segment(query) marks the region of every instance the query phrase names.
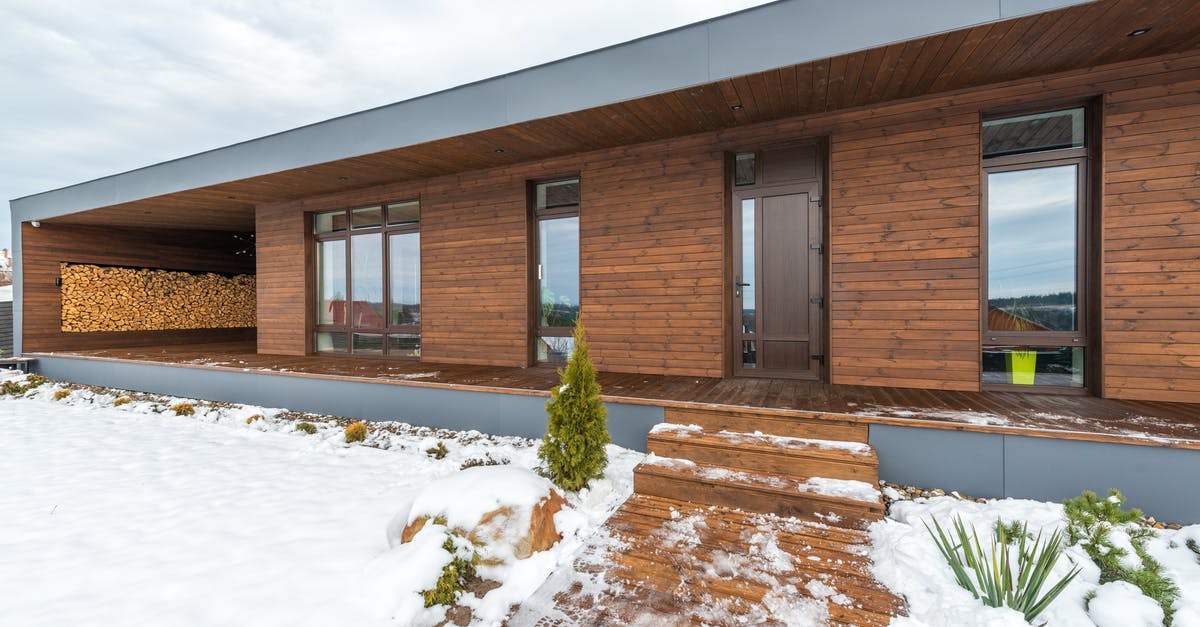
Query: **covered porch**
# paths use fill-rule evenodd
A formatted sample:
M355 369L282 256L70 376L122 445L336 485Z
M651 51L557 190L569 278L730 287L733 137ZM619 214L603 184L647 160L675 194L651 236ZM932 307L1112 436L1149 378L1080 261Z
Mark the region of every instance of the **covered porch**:
M1200 404L1122 400L1070 395L986 391L976 392L833 384L786 379L697 377L601 372L599 378L606 402L676 409L724 410L809 418L813 416L856 423L1194 449L1200 449ZM302 378L353 381L431 389L462 390L546 398L559 380L555 369L549 366L520 368L342 356L282 356L256 353L254 341L29 353L30 357L162 365L178 368L271 374Z

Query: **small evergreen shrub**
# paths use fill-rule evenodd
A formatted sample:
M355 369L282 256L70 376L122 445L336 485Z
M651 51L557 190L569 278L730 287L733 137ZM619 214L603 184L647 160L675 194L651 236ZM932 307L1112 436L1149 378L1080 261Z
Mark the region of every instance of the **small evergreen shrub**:
M13 381L4 381L0 386L0 392L6 395L17 396L23 395L29 391L38 387L48 382L47 378L43 376L35 374L31 374L26 376L24 385Z
M455 542L457 534L452 532L441 547L452 555L451 561L445 565L434 587L421 593L424 600L424 606L428 608L437 605L449 605L454 603L465 588L466 580L475 576L476 566L479 560L478 555L475 551L460 549L470 544L465 538L459 538L459 542Z
M583 326L580 320L574 328L574 349L565 368L559 371L561 385L555 388L547 405L548 428L538 452L545 474L553 483L564 490L577 491L586 486L590 480L601 477L608 463L605 447L611 440L607 427L607 413L600 397L600 387L597 381L595 368L591 360Z
M345 438L345 442L349 443L365 441L368 431L366 423L362 421L352 423L344 429Z
M246 425L250 425L257 421L264 420L264 416L260 414L254 414L256 415L249 416L246 420Z
M510 460L506 459L499 459L493 458L490 454L486 454L481 458L477 457L468 459L461 464L460 469L465 470L469 468L481 466L486 466L505 465L510 463Z
M1134 524L1144 516L1138 508L1122 509L1126 499L1117 489L1110 489L1108 497L1102 498L1092 491L1084 491L1080 496L1064 501L1064 511L1068 525L1068 532L1072 543L1079 542L1090 557L1100 569L1100 584L1124 580L1136 586L1146 595L1154 600L1163 608L1166 626L1172 625L1174 603L1179 595L1179 588L1161 572L1162 566L1146 551L1146 540L1154 535L1153 530ZM1115 546L1110 533L1114 527L1121 527L1130 536L1130 543L1142 566L1130 569L1122 560L1128 556L1128 550Z
M1057 531L1044 541L1041 532L1030 546L1025 523L1005 525L998 520L989 553L985 551L973 527L969 533L961 519L956 517L953 524L953 539L945 532L936 519L932 520L935 528L926 527L938 548L952 569L958 584L990 607L1006 606L1022 613L1026 621L1031 622L1053 601L1080 572L1077 566L1065 577L1055 583L1042 595L1041 591L1064 548L1064 538L1061 531Z
M170 407L170 410L174 412L178 416L190 416L195 414L195 409L193 405L185 402L186 403L179 403Z
M63 390L58 390L54 393L53 397L55 401L60 401L70 396L71 391L66 389L61 389Z
M131 398L126 396L118 398L113 401L113 407L119 407L130 403L134 400Z
M436 459L440 460L446 457L449 452L443 441L438 441L436 445L426 450L427 454Z
M295 430L302 432L309 435L313 435L317 432L317 428L313 424L306 422L301 422L295 425Z
M1185 543L1186 547L1197 555L1197 563L1200 564L1200 543L1193 539L1188 539Z

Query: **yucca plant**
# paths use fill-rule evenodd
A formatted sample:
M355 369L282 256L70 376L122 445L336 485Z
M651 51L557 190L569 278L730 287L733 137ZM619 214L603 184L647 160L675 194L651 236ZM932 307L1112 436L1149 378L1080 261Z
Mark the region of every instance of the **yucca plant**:
M953 524L953 540L934 518L932 528L925 524L936 545L952 569L959 584L990 607L1006 606L1022 613L1029 623L1048 606L1080 572L1078 566L1041 595L1052 570L1063 549L1064 538L1061 531L1057 531L1043 541L1041 532L1030 544L1026 525L996 525L989 552L985 550L973 526L969 532L960 517L956 517Z

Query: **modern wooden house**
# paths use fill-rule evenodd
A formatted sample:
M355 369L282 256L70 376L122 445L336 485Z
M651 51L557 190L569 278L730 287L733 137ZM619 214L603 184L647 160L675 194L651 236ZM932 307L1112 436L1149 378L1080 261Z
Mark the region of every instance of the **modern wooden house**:
M539 407L570 344L570 324L583 315L619 442L642 447L651 424L708 413L752 431L766 424L840 425L875 448L883 477L992 495L1061 496L1115 486L1162 516L1200 517L1194 484L1200 460L1200 3L1172 0L867 0L833 3L784 0L595 52L185 158L12 201L16 256L17 348L49 375L97 383L536 436L545 424ZM254 276L257 303L254 327L147 328L133 294L114 301L109 283L65 286L64 272L76 265ZM65 331L67 310L127 322L126 330ZM91 306L65 297L67 286L102 295Z

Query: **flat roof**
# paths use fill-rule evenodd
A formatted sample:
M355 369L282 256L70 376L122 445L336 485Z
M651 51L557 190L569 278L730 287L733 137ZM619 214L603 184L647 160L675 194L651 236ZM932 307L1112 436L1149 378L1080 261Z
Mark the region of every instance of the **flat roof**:
M782 0L492 78L212 150L10 201L14 222L48 218L448 138L615 103L964 28L1095 1L1089 0L862 0L831 2L825 0Z

